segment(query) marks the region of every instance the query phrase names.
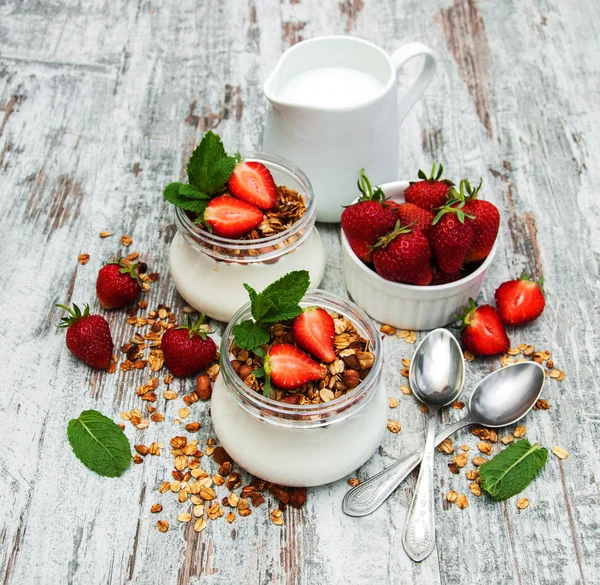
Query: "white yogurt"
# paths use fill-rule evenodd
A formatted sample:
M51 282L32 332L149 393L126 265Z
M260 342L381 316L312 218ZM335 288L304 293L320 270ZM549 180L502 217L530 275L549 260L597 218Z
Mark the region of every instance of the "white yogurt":
M257 477L282 485L293 486L307 486L320 485L337 480L351 473L367 461L379 445L385 432L387 420L387 399L382 387L378 388L363 406L343 420L321 427L294 428L280 425L274 417L251 414L237 402L231 389L227 388L223 375L219 375L214 385L211 400L211 414L214 430L221 444L237 464Z
M378 96L385 85L376 77L368 73L354 68L337 66L338 67L323 67L311 69L294 76L284 83L277 93L277 97L286 102L308 106L321 107L350 107L364 103Z
M325 265L325 253L322 241L317 229L313 227L309 237L298 246L290 251L283 253L275 262L233 263L217 260L188 242L178 232L172 242L169 257L171 277L176 288L188 304L212 318L222 321L228 322L236 311L248 301L248 294L242 283L246 283L259 291L289 272L295 270L309 270L311 286L317 287L323 276Z
M388 406L385 388L380 384L383 359L381 342L378 331L364 311L352 303L325 291L309 290L301 303L302 306L320 306L331 312L341 314L353 322L362 335L370 341L370 349L375 355L374 365L359 386L347 394L329 402L316 405L303 406L287 404L268 399L247 387L235 373L228 358L233 326L250 316L249 303L238 311L226 329L221 342L221 372L213 387L211 402L211 414L214 430L222 446L240 466L261 479L288 486L308 486L325 484L339 479L353 472L364 463L378 447L386 430Z

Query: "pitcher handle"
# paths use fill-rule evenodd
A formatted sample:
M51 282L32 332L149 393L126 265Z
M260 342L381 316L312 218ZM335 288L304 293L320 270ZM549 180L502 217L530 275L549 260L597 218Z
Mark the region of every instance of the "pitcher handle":
M436 60L432 51L425 45L419 42L411 42L399 48L392 54L390 58L396 69L396 73L408 61L418 56L425 56L425 61L421 70L417 78L401 99L399 106L399 120L402 121L416 102L424 92L432 80L436 70Z

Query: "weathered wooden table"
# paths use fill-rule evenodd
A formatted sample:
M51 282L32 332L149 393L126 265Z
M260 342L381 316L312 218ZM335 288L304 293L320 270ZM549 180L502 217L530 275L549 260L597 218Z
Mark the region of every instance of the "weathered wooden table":
M3 360L0 400L0 580L4 584L302 583L520 583L600 583L600 464L599 305L598 300L600 145L598 3L591 0L502 2L459 0L318 2L314 0L195 2L24 2L0 1L0 206L2 219L0 289ZM68 354L58 322L57 302L88 302L97 310L94 289L96 270L113 255L135 251L162 277L147 297L151 308L164 301L179 315L184 304L168 279L167 250L174 233L173 209L161 199L161 186L178 177L192 148L209 127L219 132L229 148L259 148L267 106L260 86L285 48L302 39L331 33L358 35L393 51L404 39L418 39L430 45L439 57L439 71L429 90L404 123L398 177L413 177L417 169L440 160L454 176L484 177L485 195L502 210L500 249L479 299L491 302L496 285L525 271L545 278L548 306L540 321L510 332L513 346L524 342L551 351L556 366L567 373L562 383L549 378L543 394L551 409L532 411L525 420L528 438L550 448L558 444L570 453L563 462L551 454L540 476L525 490L530 506L519 511L515 498L499 504L471 495L464 474L450 475L445 454L436 455L437 550L423 563L416 565L406 557L399 539L415 479L414 475L373 515L359 520L344 516L339 503L348 486L345 480L309 491L306 508L286 511L281 528L268 521L273 499L230 525L221 517L200 533L176 522L177 499L156 490L173 466L168 452L131 467L120 479L102 479L76 461L65 436L67 421L92 407L119 421L119 412L142 406L135 389L150 378L147 370L111 374L93 372ZM413 346L394 336L385 338L385 389L401 403L389 415L403 424L400 434L388 433L380 449L355 475L364 478L423 443L423 418L413 397L401 394L400 358L412 356ZM169 442L181 399L165 404L162 396L157 404L167 419L140 432L127 425L126 432L133 443ZM320 225L329 257L322 287L344 295L337 226ZM469 363L465 397L485 374L500 366L498 357ZM133 334L120 311L108 315L117 347ZM212 435L207 402L192 405L191 419L202 421L201 442ZM149 506L159 500L172 527L160 533ZM449 488L468 495L469 506L462 510L444 500ZM453 438L476 451L477 438L465 429ZM194 383L188 379L171 385L182 395ZM121 234L131 234L134 244L125 249L118 240ZM462 415L452 408L444 417L448 422ZM81 252L91 255L87 265L77 263ZM102 229L115 235L100 240Z

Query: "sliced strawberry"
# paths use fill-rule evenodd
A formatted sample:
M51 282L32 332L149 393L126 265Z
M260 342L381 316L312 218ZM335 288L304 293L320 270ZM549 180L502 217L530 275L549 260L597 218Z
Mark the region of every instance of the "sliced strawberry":
M329 363L335 360L334 340L335 328L333 318L322 308L313 307L305 309L303 313L295 318L292 326L293 332L297 345L325 363Z
M476 307L474 300L470 298L470 304L465 309L464 315L462 316L463 326L461 333L461 339L466 349L477 355L493 355L505 352L509 349L510 342L503 324L495 310L491 305L484 305Z
M289 344L276 344L271 347L269 354L265 357L264 368L266 374L270 374L272 383L282 389L292 389L297 388L308 382L321 379L326 373L325 367L312 360L308 355L293 345Z
M521 279L509 281L505 282L499 286L495 293L495 297L498 313L503 323L510 325L518 325L528 323L538 318L543 312L545 305L545 299L542 287L542 282L531 281L525 273Z
M256 206L231 196L226 195L222 195L211 200L208 204L204 213L204 221L211 227L214 234L221 237L236 239L245 235L260 225L264 217L263 212Z
M236 197L254 205L263 210L269 210L276 206L278 197L277 192L277 188L271 173L262 163L253 161L242 161L236 165L230 178L228 184L228 189L230 193Z

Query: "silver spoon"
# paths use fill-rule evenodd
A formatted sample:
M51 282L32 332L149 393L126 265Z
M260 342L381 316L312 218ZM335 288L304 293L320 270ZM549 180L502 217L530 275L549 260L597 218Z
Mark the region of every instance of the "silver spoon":
M455 337L447 329L436 329L428 334L417 347L410 366L409 379L413 392L418 399L429 406L429 419L427 436L422 458L421 467L412 502L407 515L402 537L403 548L413 560L419 562L426 558L432 551L435 545L435 518L433 505L434 461L436 427L440 409L455 400L461 392L464 380L464 362L461 349Z
M482 425L493 428L498 428L513 424L526 415L538 399L544 385L545 377L543 368L535 362L519 362L494 371L483 379L472 393L469 402L467 416L443 429L435 438L436 446L460 429L470 425ZM375 511L393 492L421 461L421 451L415 451L348 491L344 498L342 505L343 511L350 516L365 516Z

